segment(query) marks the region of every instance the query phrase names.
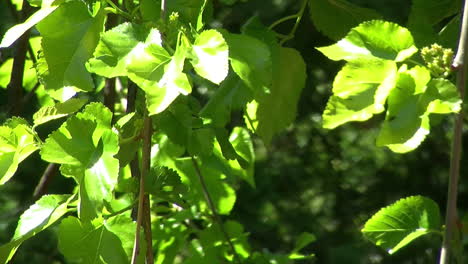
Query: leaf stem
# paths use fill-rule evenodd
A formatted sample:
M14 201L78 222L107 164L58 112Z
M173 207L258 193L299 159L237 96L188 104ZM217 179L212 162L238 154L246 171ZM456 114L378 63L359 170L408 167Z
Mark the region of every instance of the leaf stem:
M290 15L282 18L278 20L277 20L274 22L269 26L269 29L272 29L282 23L289 20L296 19L298 15L296 14L292 15Z
M287 41L295 37L295 33L299 25L305 11L306 5L307 7L308 0L303 0L301 7L299 11L295 16L296 16L296 21L292 29L288 35L280 41L280 45L282 45Z
M132 20L132 16L128 13L119 8L112 0L104 0L113 8L105 8L105 10L110 12L116 14L120 15L131 21Z
M452 147L450 165L448 191L447 205L446 207L445 232L439 262L441 264L449 264L453 233L456 225L457 217L457 197L461 155L462 145L462 133L464 114L463 107L462 108L456 118L452 143ZM459 91L463 106L466 80L465 71L465 56L466 42L468 31L468 12L467 1L464 2L463 17L457 53L453 62L452 67L459 72L457 72L457 87Z
M242 263L241 262L240 258L226 230L225 230L221 220L218 214L214 203L208 191L208 189L206 183L202 174L199 166L196 160L192 155L191 159L198 177L203 191L203 193L213 215L214 220L218 225L225 239L233 254L234 258L238 264Z

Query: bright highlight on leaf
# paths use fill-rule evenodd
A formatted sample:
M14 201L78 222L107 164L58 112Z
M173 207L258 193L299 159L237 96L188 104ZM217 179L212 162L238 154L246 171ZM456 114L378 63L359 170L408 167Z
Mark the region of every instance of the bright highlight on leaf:
M14 255L16 251L23 242L50 226L60 219L67 212L67 208L69 195L45 195L40 199L21 215L19 222L12 240L8 243L0 247L0 263L8 263L9 261Z
M360 60L347 63L336 76L333 85L333 91L334 95L330 98L323 114L323 127L330 129L351 121L364 121L369 119L375 114L383 112L386 99L389 93L395 84L397 71L395 63L391 61L377 60Z
M149 32L137 24L128 23L124 23L103 33L102 33L98 44L94 52L93 57L88 62L87 67L90 71L109 78L119 76L125 76L127 73L127 65L129 56L139 43L144 42Z
M31 154L39 148L35 138L35 133L27 124L27 122L22 119L13 119L2 126L0 126L0 185L5 183L13 176L17 169L19 164Z
M396 63L407 59L414 54L417 50L413 43L413 38L408 30L393 23L381 21L370 21L361 24L350 31L346 37L335 44L317 49L332 60L344 60L349 61L336 76L333 85L333 94L330 98L323 114L323 127L331 129L351 121L364 121L381 112L387 107L386 116L377 140L377 145L389 147L392 151L402 153L415 150L430 132L430 122L429 117L431 113L443 114L454 113L460 110L461 101L456 88L450 81L443 79L431 79L431 72L425 66L416 66L409 69L404 63L397 72Z
M410 57L417 51L411 33L405 28L393 23L377 20L365 22L354 28L347 34L345 38L332 45L326 47L316 48L331 60L343 60L350 61L362 59L378 59L393 60L397 62L401 62Z
M228 46L221 33L215 30L208 30L202 32L196 39L194 44L192 46L191 62L197 74L217 84L218 84L226 78L229 69L228 64Z
M95 103L87 106L83 111L75 116L70 117L60 128L52 133L46 140L41 150L41 156L44 160L55 163L62 164L61 171L65 176L73 177L79 185L79 214L82 219L92 219L100 214L103 206L104 200L110 200L117 181L119 170L119 162L114 156L119 151L118 137L111 129L110 124L112 116L109 110L100 104Z
M58 6L48 6L42 8L29 17L24 23L16 25L8 30L5 34L0 44L0 48L5 48L10 46L18 39L28 30L34 26L53 12Z
M91 57L99 40L99 35L103 28L105 17L103 10L95 16L91 16L84 2L77 1L73 1L62 4L50 15L37 24L37 28L42 37L42 44L43 52L48 71L43 77L44 86L48 89L56 90L66 86L73 86L81 90L87 91L91 91L94 87L93 81L85 66L86 61Z
M161 36L158 30L152 29L144 43L139 43L128 56L127 65L128 76L146 93L147 106L150 116L164 111L180 94L186 95L191 92L191 85L185 73L183 73L184 63L188 50L184 41L177 48L172 57L162 46Z
M53 106L45 106L40 109L35 113L33 117L34 121L34 127L62 117L66 116L75 112L79 110L88 100L84 99L72 98L62 103L58 103Z
M365 237L378 246L382 247L391 255L415 239L421 236L432 233L441 234L440 215L438 205L431 199L421 196L412 196L407 198L402 199L391 205L382 209L374 215L371 219L367 221L364 227L361 231Z

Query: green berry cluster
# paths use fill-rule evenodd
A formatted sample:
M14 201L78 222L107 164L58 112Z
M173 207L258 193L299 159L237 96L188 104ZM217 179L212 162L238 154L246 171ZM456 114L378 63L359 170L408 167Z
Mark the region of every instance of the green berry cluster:
M429 47L424 47L421 51L421 55L427 66L431 72L435 77L445 77L445 78L449 76L451 72L451 65L454 53L451 49L447 49L437 44L433 44Z

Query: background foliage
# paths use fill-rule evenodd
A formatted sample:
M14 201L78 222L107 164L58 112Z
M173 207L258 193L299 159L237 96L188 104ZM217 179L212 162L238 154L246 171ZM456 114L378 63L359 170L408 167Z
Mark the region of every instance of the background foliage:
M360 231L366 220L380 208L393 202L402 197L413 195L425 195L436 201L444 212L448 165L451 118L432 129L431 134L417 150L404 155L392 153L387 149L374 146L378 132L374 124L380 123L384 117L378 116L365 123L351 123L330 131L322 128L321 116L331 92L331 82L344 63L330 61L314 48L332 44L347 33L336 30L324 36L320 24L314 24L308 17L315 14L308 8L295 36L287 45L300 51L307 65L307 83L301 94L297 118L293 125L274 139L269 147L256 138L255 189L246 182L240 182L237 188L238 194L232 217L243 224L250 237L251 246L260 251L288 253L294 248L297 237L303 232L313 233L318 240L305 248L304 252L314 253L317 258L303 262L328 263L434 263L438 254L440 242L436 236L422 238L395 255L390 256L363 238ZM0 188L0 244L8 242L16 226L17 216L31 204L31 195L38 180L38 172L46 168L36 152L24 162L12 181ZM232 32L239 32L244 22L254 15L258 15L264 24L268 25L280 18L297 12L301 4L294 0L265 1L261 0L248 0L229 5L214 0L214 26L223 27ZM65 263L63 258L57 250L57 237L51 231L45 231L23 245L15 258L15 263ZM370 15L403 24L410 20L410 29L419 27L425 23L409 17L411 8L410 1L400 0L373 1L369 0L348 1L361 7L374 9L378 13ZM48 189L50 193L70 193L73 181L68 178L56 177ZM0 36L16 22L3 1L0 4ZM459 212L462 219L467 211L468 187L462 176L459 189ZM8 109L6 89L0 89L1 116L6 119ZM38 108L38 98L32 98L23 114L29 119ZM60 123L52 122L39 129L45 133L55 130ZM277 27L278 31L288 33L293 23L284 23ZM11 55L11 50L1 50L0 65ZM232 120L232 126L242 123L242 116ZM420 43L429 44L430 40L416 38ZM462 162L461 176L467 169L467 165ZM338 24L340 16L331 12L331 17L335 17ZM6 88L2 79L6 76L0 76L0 86ZM414 5L424 5L423 1L415 0ZM325 4L332 1L313 1L319 4ZM67 224L73 224L73 219L67 219ZM456 45L452 42L446 41L450 45Z

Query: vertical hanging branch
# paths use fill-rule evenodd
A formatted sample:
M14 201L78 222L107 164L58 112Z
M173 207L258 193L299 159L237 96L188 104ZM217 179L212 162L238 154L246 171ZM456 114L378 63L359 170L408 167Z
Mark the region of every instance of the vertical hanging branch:
M136 263L137 258L139 254L140 248L140 232L142 224L145 228L145 237L147 244L148 242L147 248L146 263L154 263L151 245L152 245L151 228L151 221L149 207L149 196L145 194L145 179L150 171L151 147L152 122L146 111L144 119L144 125L142 137L143 138L141 170L140 177L139 198L138 202L137 221L136 231L133 251L132 260L132 264Z
M23 83L25 61L26 59L26 53L28 52L29 40L30 31L28 30L17 40L10 81L8 85L8 101L11 106L9 113L11 115L17 115L21 112L22 106L23 88L22 81ZM20 19L23 20L30 14L31 7L27 1L23 1L22 9Z
M107 78L105 82L104 91L104 105L111 110L113 114L115 109L116 89L116 78ZM118 21L118 19L117 15L110 13L107 15L106 29L110 29L116 26ZM116 0L111 0L113 1L115 5Z
M450 167L449 178L448 194L446 210L445 231L443 243L440 256L439 264L448 264L450 259L452 239L457 219L457 196L462 144L462 131L464 115L463 106L456 118L453 137ZM467 3L465 0L463 12L463 17L460 36L458 45L458 49L452 65L453 69L457 71L457 85L462 101L462 107L465 91L465 60L465 53L468 30L468 12Z

